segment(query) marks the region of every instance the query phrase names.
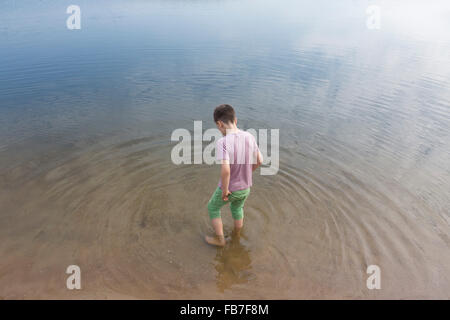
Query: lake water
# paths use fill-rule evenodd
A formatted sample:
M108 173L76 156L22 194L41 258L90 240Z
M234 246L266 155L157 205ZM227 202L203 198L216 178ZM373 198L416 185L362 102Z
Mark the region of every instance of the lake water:
M450 1L253 1L249 0L185 1L47 1L4 1L0 5L0 298L27 298L264 298L278 299L325 298L450 298ZM202 236L213 231L205 207L219 179L218 165L174 165L171 160L171 133L179 127L193 131L195 120L203 122L203 130L216 127L212 119L213 107L227 102L236 108L240 128L279 129L279 172L275 175L254 174L254 186L246 205L243 234L221 250L207 245ZM81 267L82 290L66 289L66 269L70 264ZM81 7L81 30L68 30L66 8L73 3ZM368 265L380 266L381 290L369 290L366 285ZM380 29L368 27L367 8L373 4L380 8ZM226 236L232 232L232 220L228 207L222 210Z

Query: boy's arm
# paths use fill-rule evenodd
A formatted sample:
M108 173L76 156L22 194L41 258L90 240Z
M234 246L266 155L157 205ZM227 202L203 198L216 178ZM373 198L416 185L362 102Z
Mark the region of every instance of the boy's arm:
M230 178L230 165L228 160L222 160L221 171L221 178L222 194L222 198L225 202L226 201L228 200L228 196L231 192L228 190Z
M259 167L260 167L263 162L263 157L260 151L258 150L257 156L257 160L256 164L252 164L252 171L254 171Z

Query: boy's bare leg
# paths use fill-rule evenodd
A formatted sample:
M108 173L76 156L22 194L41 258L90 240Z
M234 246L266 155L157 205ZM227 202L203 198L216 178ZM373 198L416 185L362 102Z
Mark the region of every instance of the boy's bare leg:
M220 246L224 246L225 245L225 241L223 232L223 228L222 219L220 218L213 218L215 219L211 219L212 224L215 231L216 235L215 237L205 236L205 238L206 242L212 245Z
M243 217L242 219L236 220L234 220L234 229L233 231L234 235L239 236L240 236L240 232L243 226Z

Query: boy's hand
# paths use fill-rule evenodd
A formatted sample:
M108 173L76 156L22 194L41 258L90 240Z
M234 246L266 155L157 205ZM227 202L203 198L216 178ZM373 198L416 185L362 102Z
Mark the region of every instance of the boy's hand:
M232 193L228 190L224 191L222 191L222 198L224 201L228 201L228 196Z

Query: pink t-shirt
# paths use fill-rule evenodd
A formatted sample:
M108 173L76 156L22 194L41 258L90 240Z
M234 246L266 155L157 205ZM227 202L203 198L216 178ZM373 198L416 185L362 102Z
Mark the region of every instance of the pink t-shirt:
M252 164L255 164L257 159L257 155L259 151L256 141L252 134L248 133L249 132L239 130L238 132L228 134L217 141L216 150L216 154L217 160L229 160L230 164L230 173L229 192L246 189L252 186ZM221 178L218 186L221 187Z

